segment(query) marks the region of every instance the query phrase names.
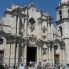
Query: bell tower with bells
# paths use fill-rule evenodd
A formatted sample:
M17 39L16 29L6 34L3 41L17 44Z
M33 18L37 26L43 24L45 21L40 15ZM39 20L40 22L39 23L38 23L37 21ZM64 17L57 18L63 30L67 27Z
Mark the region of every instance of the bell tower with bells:
M58 7L56 9L56 14L57 18L56 22L57 34L58 36L56 37L61 37L60 41L63 41L65 43L63 44L62 45L62 51L63 49L61 56L62 54L62 59L61 60L63 61L61 61L64 65L64 63L68 65L69 67L69 0L61 0ZM61 46L60 47L61 49ZM60 56L60 58L61 58L61 57Z

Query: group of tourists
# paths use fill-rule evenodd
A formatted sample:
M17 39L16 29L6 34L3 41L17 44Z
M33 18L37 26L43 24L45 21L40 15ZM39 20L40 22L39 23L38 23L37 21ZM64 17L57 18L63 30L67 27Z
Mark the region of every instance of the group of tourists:
M67 66L65 65L61 65L57 67L54 65L48 63L43 65L42 64L40 61L37 66L38 67L35 67L32 65L29 66L21 64L20 65L15 67L14 64L12 68L11 66L9 67L10 66L0 64L0 69L67 69Z
M25 67L23 64L18 65L20 66L14 66L16 65L11 66L0 64L0 69L28 69L26 65Z
M11 66L0 64L0 69L15 69L15 66L13 66L15 65ZM17 69L17 68L16 67L16 69Z
M42 63L40 61L38 65L37 64L37 69L67 69L67 65L66 64L62 65L61 64L59 65L55 65L47 63L47 64L42 65Z

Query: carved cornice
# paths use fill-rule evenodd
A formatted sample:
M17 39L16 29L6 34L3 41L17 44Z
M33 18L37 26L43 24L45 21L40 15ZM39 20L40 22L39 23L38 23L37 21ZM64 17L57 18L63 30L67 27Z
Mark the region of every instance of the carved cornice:
M10 34L6 34L6 38L5 36L6 40L6 42L9 43L17 43L15 42L19 43L23 43L24 39L19 36L12 35Z
M61 49L64 49L65 47L65 42L62 40L60 40L56 39L55 42L57 44L59 44Z
M64 4L66 3L60 5L55 9L57 10L63 7L64 6L69 6L69 4Z
M54 41L48 41L47 45L49 46L47 47L54 47L54 43L55 45Z
M56 25L58 25L62 23L66 20L66 21L69 20L69 18L63 18L60 20L56 21Z

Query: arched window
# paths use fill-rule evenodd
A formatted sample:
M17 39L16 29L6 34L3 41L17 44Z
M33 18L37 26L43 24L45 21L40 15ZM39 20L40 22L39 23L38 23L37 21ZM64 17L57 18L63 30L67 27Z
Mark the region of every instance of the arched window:
M60 21L62 18L62 12L63 11L59 10Z
M0 63L3 63L4 53L4 51L0 50Z
M62 26L59 26L59 28L61 36L63 35L62 29L63 31Z
M69 8L68 10L68 18L69 16Z
M34 18L30 18L29 20L31 32L33 32L34 28L35 30L35 24L34 26L35 22L35 19Z
M68 3L69 5L69 0Z
M34 18L30 18L29 21L31 24L32 26L35 22L35 19Z

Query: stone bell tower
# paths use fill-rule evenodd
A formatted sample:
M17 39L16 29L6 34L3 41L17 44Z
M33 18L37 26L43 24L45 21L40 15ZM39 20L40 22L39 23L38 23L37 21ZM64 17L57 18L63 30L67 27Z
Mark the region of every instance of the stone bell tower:
M64 48L63 54L64 53L63 55L62 53L63 57L62 56L63 60L62 60L64 65L64 63L68 65L69 65L69 0L61 0L58 7L56 9L57 19L56 23L57 31L57 35L58 39L61 38L59 39L65 43L63 45L62 43L62 48Z

